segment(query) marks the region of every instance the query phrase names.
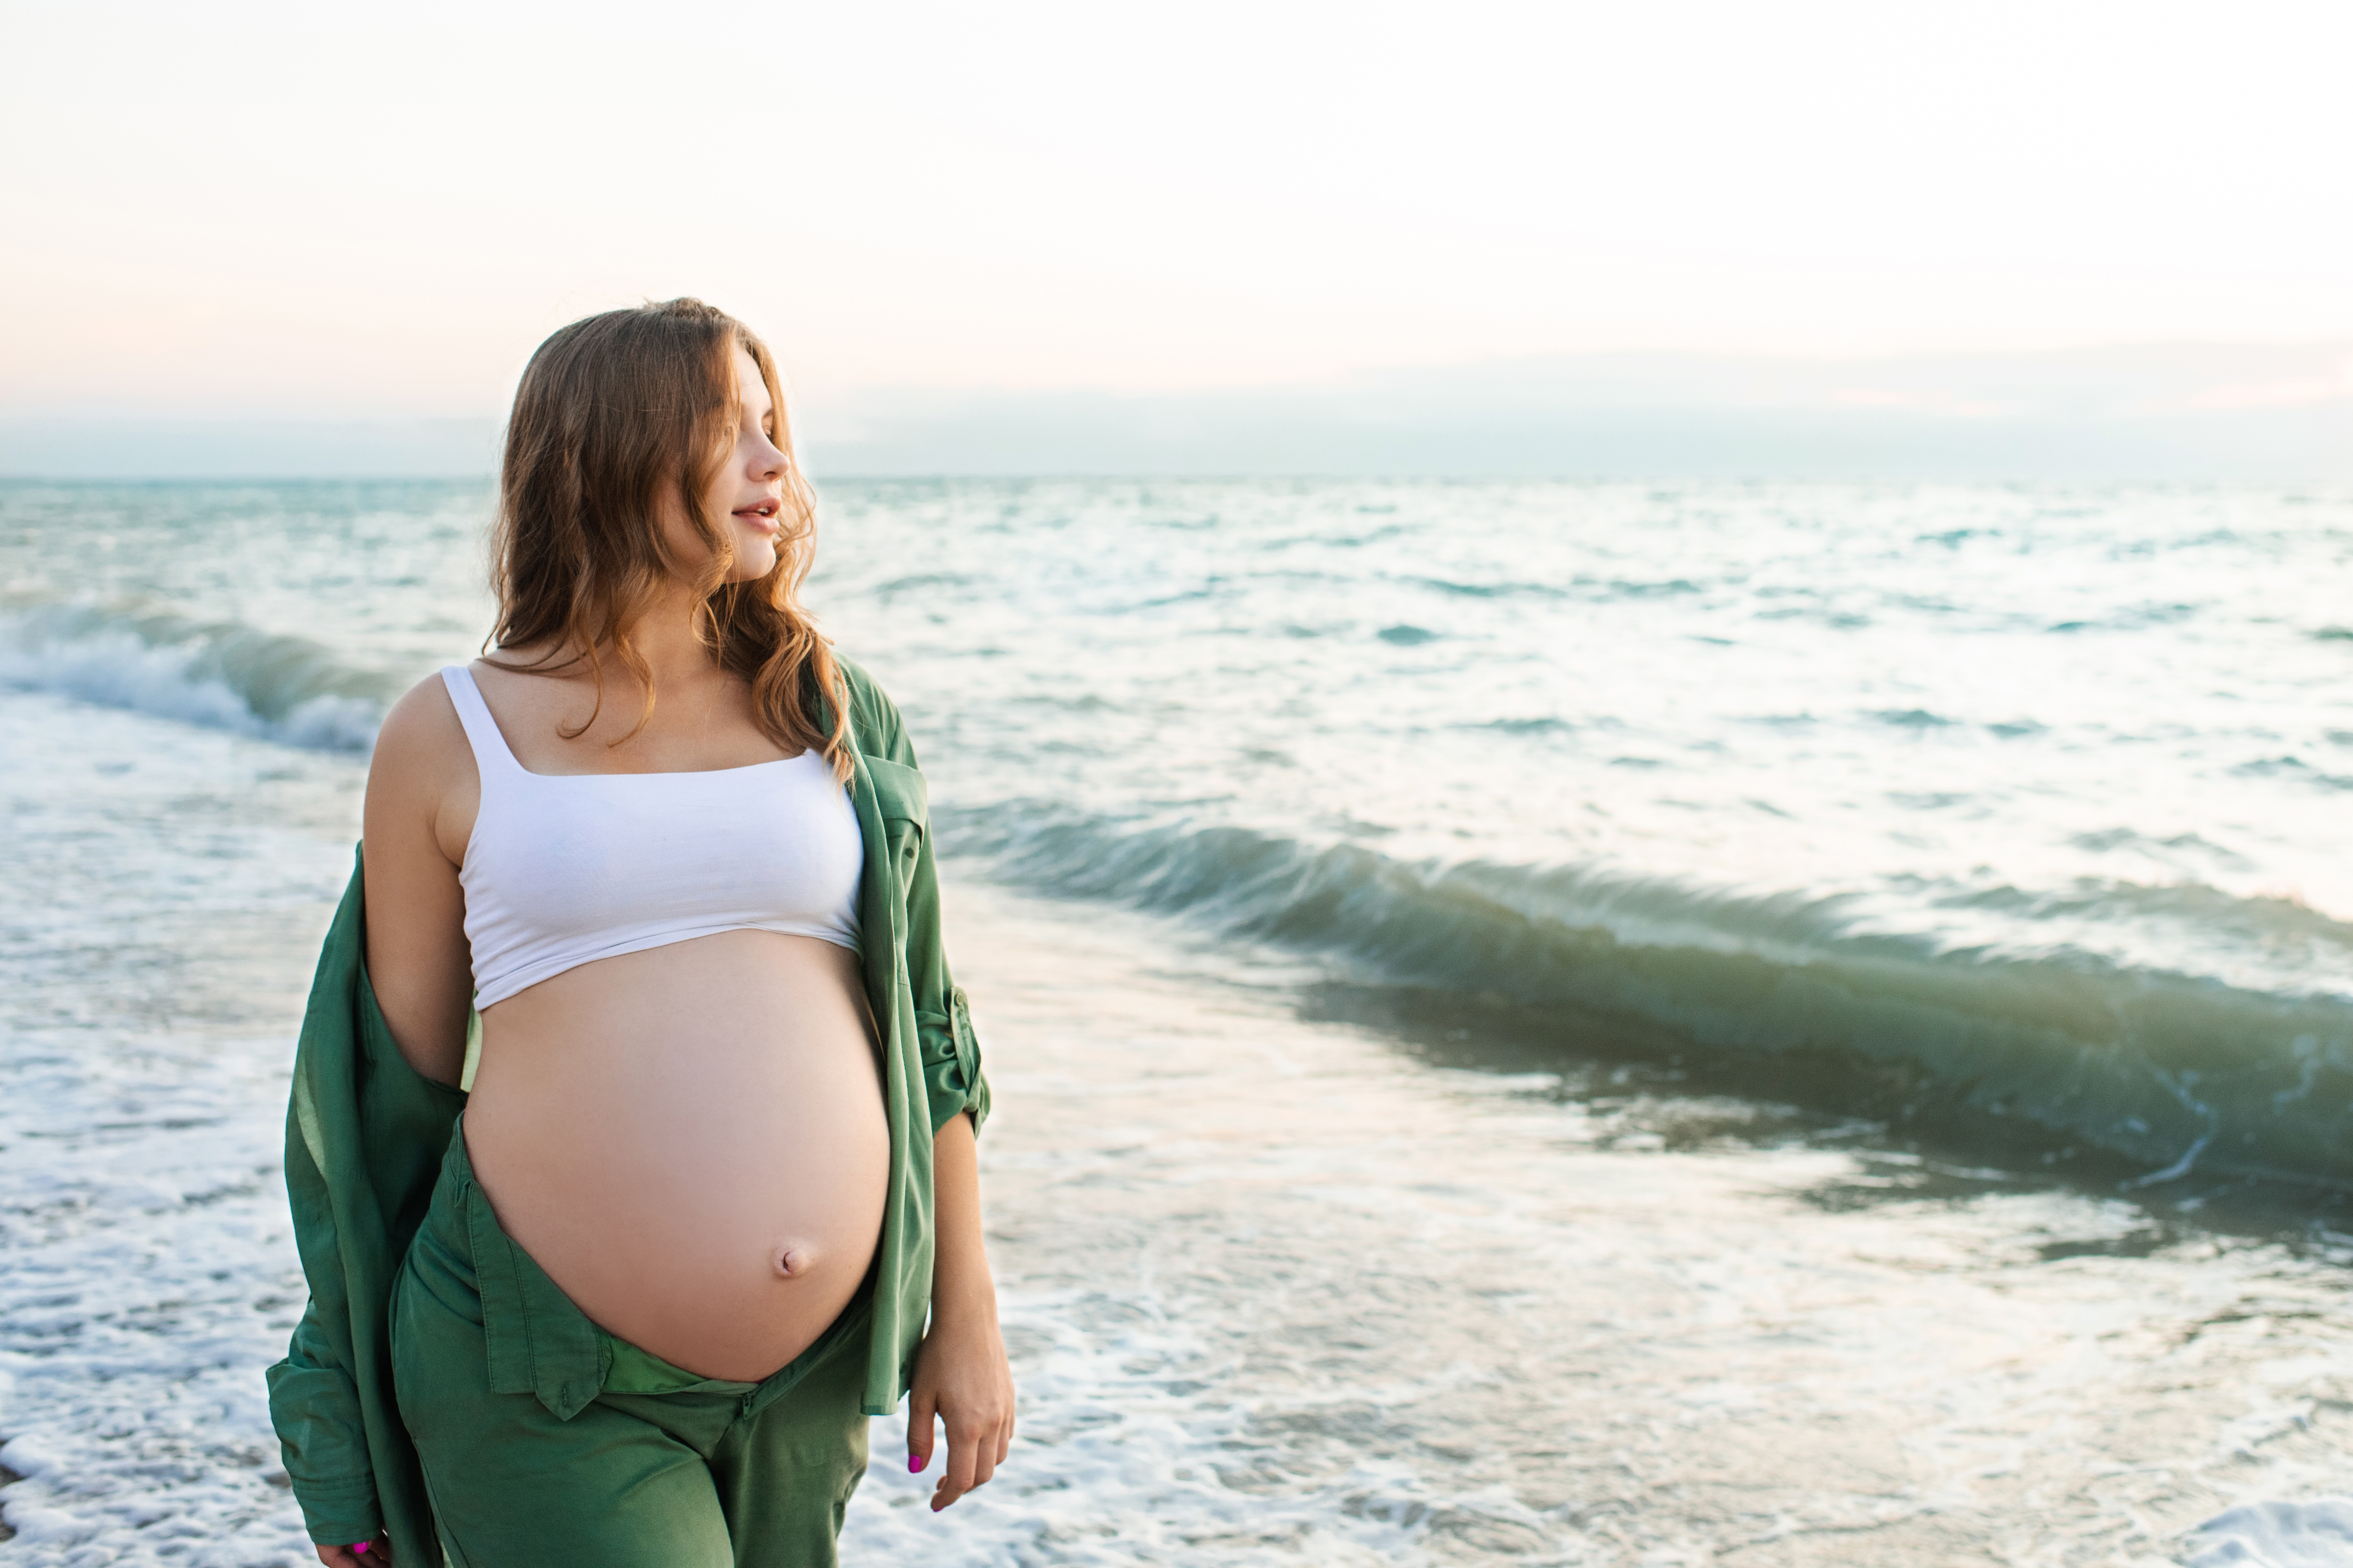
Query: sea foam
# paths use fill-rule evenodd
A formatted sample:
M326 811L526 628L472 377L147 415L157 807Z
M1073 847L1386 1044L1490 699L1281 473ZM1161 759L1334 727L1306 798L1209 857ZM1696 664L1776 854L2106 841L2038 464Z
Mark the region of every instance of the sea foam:
M233 622L202 622L163 611L58 605L0 617L0 683L318 750L366 752L383 715L385 683L378 675L343 665L322 645L299 637L267 633Z
M2353 1568L2353 1498L2339 1497L2301 1502L2268 1501L2235 1508L2205 1523L2188 1536L2183 1568Z

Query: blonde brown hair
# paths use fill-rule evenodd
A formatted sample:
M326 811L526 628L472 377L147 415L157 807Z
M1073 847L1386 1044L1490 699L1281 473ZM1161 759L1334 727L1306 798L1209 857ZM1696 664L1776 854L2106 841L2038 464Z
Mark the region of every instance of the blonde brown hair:
M537 349L522 375L506 434L493 551L493 582L500 610L490 641L499 648L543 646L550 651L535 662L501 667L552 675L589 662L597 705L575 736L593 723L604 698L606 650L637 676L647 695L632 737L649 721L655 702L650 669L631 638L632 628L668 584L688 577L698 591L698 630L723 666L751 684L760 728L784 748L818 750L845 781L849 773L847 704L831 649L798 603L797 591L814 559L815 501L793 451L776 360L759 338L735 319L695 299L680 299L590 316L555 331ZM723 521L705 514L704 497L732 449L740 416L733 364L739 348L756 363L775 408L774 444L787 455L776 567L758 580L729 583L734 554ZM659 523L666 500L676 502L710 548L708 562L691 568L675 559Z

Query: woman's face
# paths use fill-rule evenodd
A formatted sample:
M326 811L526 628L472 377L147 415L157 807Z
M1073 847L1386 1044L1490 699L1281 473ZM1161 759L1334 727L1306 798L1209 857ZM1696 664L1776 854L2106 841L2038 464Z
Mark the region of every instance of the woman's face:
M741 412L728 456L718 469L703 497L705 514L722 519L735 555L728 581L752 581L765 576L775 567L783 506L783 480L789 460L775 441L779 421L760 369L748 352L738 347L733 356L737 404ZM686 518L673 506L662 521L668 542L677 559L691 567L707 563L711 552Z

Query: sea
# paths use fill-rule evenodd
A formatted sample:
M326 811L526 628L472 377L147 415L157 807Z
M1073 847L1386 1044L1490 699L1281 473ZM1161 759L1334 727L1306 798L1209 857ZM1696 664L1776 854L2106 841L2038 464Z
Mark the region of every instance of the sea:
M880 1418L842 1545L849 1564L1722 1564L1730 1566L2353 1565L2353 492L2282 489L1044 479L829 482L807 599L827 633L896 696L930 777L953 964L971 995L997 1100L982 1142L991 1248L1021 1401L1019 1436L994 1482L936 1518L904 1467L904 1418ZM311 1563L261 1382L304 1304L280 1166L287 1076L316 946L350 869L373 731L393 696L483 644L491 483L0 484L0 1565Z

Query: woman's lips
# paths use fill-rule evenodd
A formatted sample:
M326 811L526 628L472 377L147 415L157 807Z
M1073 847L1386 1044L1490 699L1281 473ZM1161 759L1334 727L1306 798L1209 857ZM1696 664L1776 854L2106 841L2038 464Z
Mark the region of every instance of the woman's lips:
M761 532L771 533L778 532L779 525L776 519L777 504L772 501L765 501L736 510L731 514Z

